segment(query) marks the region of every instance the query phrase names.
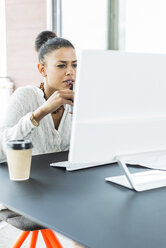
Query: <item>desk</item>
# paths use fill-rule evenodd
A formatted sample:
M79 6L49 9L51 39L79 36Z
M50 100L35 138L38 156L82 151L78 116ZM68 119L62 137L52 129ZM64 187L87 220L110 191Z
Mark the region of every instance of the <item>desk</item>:
M7 167L5 163L0 165L0 201L7 206L17 212L43 225L79 242L88 247L95 248L165 248L166 244L166 188L157 189L139 193L104 181L104 177L113 176L120 174L120 170L116 164L97 167L72 172L68 172L61 168L53 168L49 166L49 162L61 161L67 158L67 151L62 153L46 154L33 157L32 164L31 179L23 182L15 182L9 180Z

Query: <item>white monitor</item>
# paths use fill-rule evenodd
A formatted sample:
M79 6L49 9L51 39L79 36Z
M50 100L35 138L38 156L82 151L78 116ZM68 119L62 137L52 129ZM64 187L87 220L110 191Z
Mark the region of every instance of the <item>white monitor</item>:
M69 157L69 163L78 164L69 170L87 167L86 164L92 165L114 162L117 155L126 155L136 153L166 149L166 55L152 54L144 54L128 53L116 51L101 51L90 50L82 52L75 93L75 97L72 130Z
M125 156L134 154L166 149L166 55L129 53L114 51L87 50L82 52L75 90L75 94L73 118L69 156L68 162L52 163L51 166L58 166L65 167L69 170L74 170L113 162L117 161L117 156Z

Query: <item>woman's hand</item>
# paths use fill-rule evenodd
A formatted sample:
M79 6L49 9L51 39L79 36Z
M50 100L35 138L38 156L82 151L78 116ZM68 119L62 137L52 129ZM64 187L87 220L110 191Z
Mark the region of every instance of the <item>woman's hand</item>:
M48 114L49 113L51 113L57 110L60 106L64 104L68 104L72 106L73 106L74 96L74 92L72 90L68 90L68 89L66 90L59 90L54 92L44 104L43 106L43 110Z
M73 106L74 98L74 92L71 90L67 89L65 90L58 90L53 93L43 105L39 107L35 112L34 110L34 117L37 122L38 122L48 114L53 112L57 110L60 106L64 104L68 104L72 106Z

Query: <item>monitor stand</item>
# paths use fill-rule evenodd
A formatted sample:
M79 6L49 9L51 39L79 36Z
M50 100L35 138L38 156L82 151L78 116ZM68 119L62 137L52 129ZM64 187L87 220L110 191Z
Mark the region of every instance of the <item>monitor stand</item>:
M130 173L130 172L125 161L124 157L116 157L118 164L124 173L124 175L112 177L105 178L105 180L128 188L130 189L134 189L136 191L143 191L157 188L164 187L166 186L166 171L156 170L152 169L148 169L148 171L136 173Z

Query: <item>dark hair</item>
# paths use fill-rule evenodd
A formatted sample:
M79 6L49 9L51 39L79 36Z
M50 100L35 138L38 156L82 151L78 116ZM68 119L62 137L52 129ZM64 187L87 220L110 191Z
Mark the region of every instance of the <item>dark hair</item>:
M50 53L55 50L65 47L66 48L70 47L74 49L75 49L72 43L69 41L63 38L58 37L56 38L48 39L41 47L39 51L38 58L39 56L39 61L45 62L44 59L45 55Z
M35 50L38 52L41 46L49 39L57 37L57 34L55 32L51 31L44 31L40 32L37 36L35 40Z

